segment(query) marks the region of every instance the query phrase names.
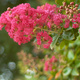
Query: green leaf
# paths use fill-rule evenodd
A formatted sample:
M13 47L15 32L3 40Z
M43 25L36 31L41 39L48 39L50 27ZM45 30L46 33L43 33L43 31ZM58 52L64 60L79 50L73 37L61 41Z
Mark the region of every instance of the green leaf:
M75 68L79 68L80 66L80 61L76 61Z
M73 40L75 38L73 33L69 31L64 31L62 35L63 39L69 40Z
M74 45L80 45L80 33L79 35L74 43Z
M58 45L63 41L62 34L58 39L58 41L57 45Z
M69 48L72 48L74 46L73 43L69 43Z
M60 35L58 34L54 34L53 37L53 41L50 45L50 47L52 50L55 44L56 44L58 39Z
M73 60L74 58L74 52L71 50L69 50L68 54L68 58L69 60Z
M60 49L63 49L65 45L65 42L63 40L60 45Z
M40 75L39 80L47 80L47 77L45 76L41 76Z
M59 4L57 5L62 5L62 2L65 0L55 0L55 3Z
M78 69L73 69L71 73L72 76L79 76L79 74L77 70Z
M70 27L65 30L68 31L74 28L72 27Z
M72 69L69 67L67 67L63 69L63 74L64 76L68 76L70 73Z

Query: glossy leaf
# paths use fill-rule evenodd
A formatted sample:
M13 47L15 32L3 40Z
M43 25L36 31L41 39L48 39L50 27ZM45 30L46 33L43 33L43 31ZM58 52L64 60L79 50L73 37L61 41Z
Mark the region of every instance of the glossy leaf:
M73 69L71 73L72 76L79 76L79 71L78 73L77 69Z
M69 50L68 54L68 58L69 60L73 60L74 58L74 54L72 50Z
M60 35L58 34L54 34L53 37L53 41L50 45L50 48L53 49L54 45L55 45Z
M73 40L75 38L74 35L75 34L73 34L69 31L64 31L62 35L63 39L69 40Z
M76 61L75 69L76 68L80 68L80 61Z
M74 28L70 27L65 30L67 31L72 30Z
M65 42L63 40L60 45L60 49L63 49L65 45Z
M64 76L68 76L71 72L71 68L69 67L67 67L63 69L63 74Z

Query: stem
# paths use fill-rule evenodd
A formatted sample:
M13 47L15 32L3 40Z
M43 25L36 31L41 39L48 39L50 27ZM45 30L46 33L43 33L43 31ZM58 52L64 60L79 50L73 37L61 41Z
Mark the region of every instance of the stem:
M45 29L43 29L39 27L35 27L35 29L40 29L42 32L42 30L45 31L52 33L57 33L57 32Z

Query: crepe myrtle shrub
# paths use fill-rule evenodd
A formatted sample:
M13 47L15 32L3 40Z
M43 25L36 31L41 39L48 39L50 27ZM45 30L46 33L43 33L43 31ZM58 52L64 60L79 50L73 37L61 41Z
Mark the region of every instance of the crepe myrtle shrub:
M18 6L12 8L8 7L7 10L8 11L3 12L0 17L0 29L1 31L4 26L5 28L5 29L8 33L8 34L10 37L11 38L20 45L23 43L24 44L30 42L34 37L38 40L35 41L37 41L37 45L41 46L40 45L42 44L44 48L48 48L51 47L51 50L53 48L54 44L59 44L63 39L70 40L75 40L78 35L78 31L80 23L80 12L79 14L80 9L78 9L78 4L74 4L74 2L72 2L68 5L67 6L65 2L63 2L63 5L59 7L56 6L58 5L51 5L47 3L46 4L41 6L37 6L37 8L35 9L31 7L29 3L27 3L23 4L23 3L18 5Z
M6 12L5 10L5 12L1 14L0 19L0 29L1 31L4 26L10 37L11 38L20 45L23 43L24 44L29 42L33 39L35 39L34 42L37 42L37 45L45 48L49 48L49 46L52 50L54 48L54 51L56 51L56 53L62 53L62 54L58 54L58 58L54 57L56 56L53 56L45 61L44 66L44 71L50 71L52 75L49 79L50 80L55 76L55 80L56 79L62 76L62 73L65 76L79 76L79 74L77 70L80 66L79 54L78 54L80 51L80 28L79 30L80 22L80 11L79 6L78 4L74 4L74 2L69 2L71 3L67 5L66 2L63 2L63 5L59 7L56 5L51 5L47 3L45 5L39 6L35 9L31 7L29 3L27 3L23 4L23 3L18 5L18 6L12 8L8 7ZM70 41L74 42L74 46L72 48L71 45L73 44L69 44ZM61 63L59 65L61 66L57 66L56 63L60 63L59 62L61 59ZM77 66L77 68L73 66L73 64L74 62ZM61 46L62 50L59 50ZM55 47L54 46L56 45L59 45ZM77 80L77 79L78 78L74 79ZM70 47L69 49L67 48ZM59 57L62 56L61 58ZM57 59L60 58L59 60ZM63 62L63 65L61 65L62 64ZM56 67L56 71L55 69ZM58 70L59 68L59 72ZM66 79L68 80L68 78Z

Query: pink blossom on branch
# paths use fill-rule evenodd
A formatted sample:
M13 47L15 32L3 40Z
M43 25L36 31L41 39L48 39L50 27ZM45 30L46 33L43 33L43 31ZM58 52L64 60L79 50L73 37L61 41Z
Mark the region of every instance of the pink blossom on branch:
M68 18L68 16L63 14L59 12L59 8L55 5L51 5L47 3L45 5L39 6L38 5L37 9L32 8L29 3L25 3L24 5L23 3L17 6L12 8L13 9L9 8L8 7L7 11L5 11L5 12L1 14L0 19L0 30L2 30L2 29L5 25L5 29L8 33L10 37L10 38L14 38L12 39L19 44L19 45L23 43L23 44L27 43L35 36L37 39L37 44L40 45L41 45L42 42L44 42L43 45L44 48L49 48L50 45L52 41L52 37L49 35L49 31L53 31L53 29L58 28L56 29L60 28L65 27L63 28L68 28L70 24L71 21ZM74 14L72 19L73 25L72 27L74 28L78 28L79 27L78 23L80 22L80 13L78 14ZM45 29L44 27L46 27L46 31ZM76 23L76 24L73 23L77 22Z
M58 60L54 57L56 56L51 56L53 57L45 61L44 68L45 71L52 71L53 69L54 63Z
M47 41L47 43L42 45L45 47L43 48L49 48L50 45L52 41L52 37L51 37L46 33L48 32L43 31L45 32L41 32L37 33L37 37L36 35L37 40L37 44L40 45L41 45L41 41Z

